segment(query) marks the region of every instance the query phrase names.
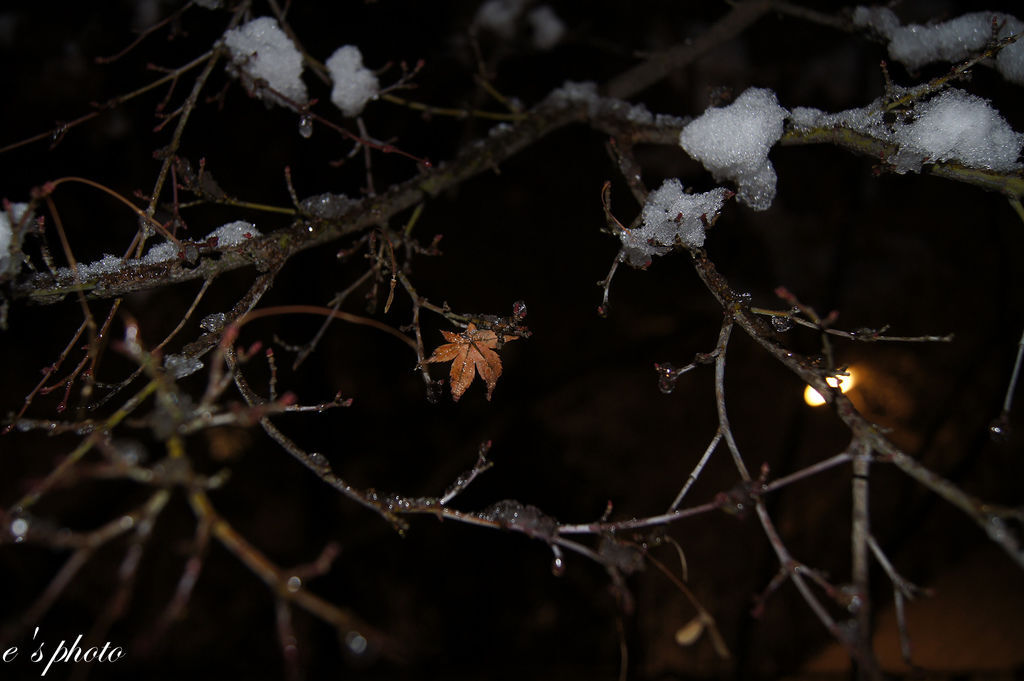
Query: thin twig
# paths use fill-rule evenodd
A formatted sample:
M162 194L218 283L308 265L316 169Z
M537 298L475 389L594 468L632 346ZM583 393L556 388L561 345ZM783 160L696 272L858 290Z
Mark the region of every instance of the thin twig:
M869 445L857 440L850 448L854 450L852 484L852 498L853 502L851 532L852 558L851 572L856 593L855 618L857 627L855 643L867 656L871 650L872 640L872 619L869 574L869 554L868 541L870 534L868 476L869 472L871 451ZM858 672L863 680L869 678L867 669L859 668Z

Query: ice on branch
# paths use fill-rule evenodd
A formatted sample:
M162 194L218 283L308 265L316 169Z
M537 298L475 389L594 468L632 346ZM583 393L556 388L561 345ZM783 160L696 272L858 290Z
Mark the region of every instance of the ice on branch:
M375 73L364 67L359 47L347 45L339 48L329 57L325 64L330 74L333 84L331 100L347 117L354 117L359 115L368 101L377 97L379 92L379 83Z
M794 107L790 115L790 122L795 129L806 130L817 128L847 128L884 141L893 141L893 132L885 120L885 101L881 97L865 107L830 114L812 107Z
M11 263L10 252L12 242L14 237L13 230L13 226L21 222L28 207L27 203L13 203L9 205L9 211L0 209L0 276L6 273Z
M214 237L218 238L217 248L236 246L248 239L259 237L261 234L252 223L241 221L235 221L221 226L207 235L207 239Z
M703 246L705 236L705 227L716 219L728 194L726 188L718 188L702 194L685 194L679 179L668 179L660 187L649 194L642 211L642 224L638 229L625 230L620 234L623 245L623 251L629 264L640 267L649 265L652 255L662 255L677 245L692 248Z
M698 160L719 180L733 180L737 185L737 199L756 210L765 210L770 207L776 192L776 172L767 157L770 149L781 137L788 112L778 104L775 93L768 89L748 88L729 106L709 109L682 130L679 143L690 156Z
M202 369L204 365L202 361L197 358L187 356L179 354L172 354L166 356L163 364L164 368L173 378L178 379L186 377Z
M301 78L303 69L302 55L274 18L260 17L225 33L224 42L231 54L230 72L240 78L250 92L261 99L292 108L305 106L308 102L307 88Z
M358 205L358 201L354 200L343 194L324 193L309 197L301 201L300 206L301 210L314 217L331 220L339 218Z
M1023 32L1024 24L1014 16L997 12L979 12L967 14L945 22L928 25L910 24L902 27L896 13L885 7L860 7L854 11L853 20L856 25L870 28L889 40L888 49L890 57L911 69L916 69L926 64L939 61L952 63L962 61L984 50L993 35L993 24L998 28L997 36L1000 40ZM1024 37L1003 48L995 58L995 67L1007 80L1024 85Z

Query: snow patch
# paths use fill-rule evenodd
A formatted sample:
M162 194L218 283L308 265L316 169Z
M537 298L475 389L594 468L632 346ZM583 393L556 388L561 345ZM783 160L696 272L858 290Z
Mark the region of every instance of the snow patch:
M130 260L126 261L119 257L112 254L104 254L101 259L90 263L76 263L78 276L81 281L91 280L103 275L116 273L126 266L135 262ZM57 268L55 273L58 278L66 277L74 279L74 270L69 267Z
M152 246L141 260L145 264L153 264L166 261L173 259L177 259L179 250L177 245L170 241L166 241L162 243Z
M916 69L926 64L939 61L958 62L982 51L993 36L993 22L999 27L997 38L1002 39L1024 32L1024 23L1011 15L998 12L978 12L966 14L946 22L928 25L909 24L902 27L896 13L885 7L859 7L854 10L853 20L856 25L870 28L889 40L888 49L890 57L911 69ZM1007 80L1024 85L1024 37L1003 48L995 58L995 67Z
M112 254L104 254L101 260L89 264L84 266L79 265L80 272L83 279L95 277L101 275L114 273L122 269L125 262L123 258Z
M325 63L333 82L331 101L348 117L354 117L359 115L368 101L377 97L379 93L379 83L375 74L363 66L362 56L358 46L346 45L337 49Z
M28 203L9 203L9 211L0 209L0 275L5 274L11 263L10 251L14 235L12 226L21 223L28 208Z
M261 99L291 108L303 107L308 103L308 92L301 78L303 68L302 55L274 18L261 17L224 33L224 43L230 51L232 60L228 67L230 72L239 77L250 92ZM258 81L265 83L265 88Z
M13 234L11 223L9 218L5 212L0 213L0 273L4 272L7 268L9 257L9 252Z
M178 260L179 248L173 242L168 241L152 246L141 259L127 259L110 254L104 254L101 259L90 263L77 263L78 276L81 281L93 280L105 275L115 274L140 265L151 265ZM253 224L243 221L236 221L222 225L207 235L206 239L217 237L217 248L237 246L249 239L263 236ZM70 267L60 267L55 272L55 277L59 280L74 280L74 273Z
M254 224L243 221L235 221L223 225L208 234L206 238L216 237L218 239L217 246L219 248L229 247L238 245L249 239L262 236L260 232L256 228Z
M681 123L682 119L660 115L656 117L642 104L632 104L623 100L609 97L603 97L599 94L597 84L593 82L582 82L566 81L563 85L551 92L547 99L560 107L569 104L581 103L586 105L588 115L593 118L603 116L623 118L638 125L671 125L675 123Z
M719 180L732 180L738 185L737 199L756 210L765 210L770 207L776 192L776 173L767 156L770 149L781 137L788 112L779 105L775 93L770 90L759 88L749 88L727 107L712 108L683 128L679 140L680 146L692 157L699 161Z
M601 98L598 92L598 87L596 83L592 81L585 81L581 82L573 81L566 81L562 86L553 90L549 96L559 102L583 102L591 106L595 105Z

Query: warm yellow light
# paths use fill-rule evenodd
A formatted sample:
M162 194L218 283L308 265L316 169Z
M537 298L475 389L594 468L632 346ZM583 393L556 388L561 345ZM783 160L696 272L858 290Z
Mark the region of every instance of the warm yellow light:
M842 393L846 393L854 387L855 381L854 375L852 371L848 370L848 375L836 377L829 377L825 380L830 386L839 388ZM805 402L811 406L819 406L825 404L825 399L814 389L809 385L805 387L804 396Z

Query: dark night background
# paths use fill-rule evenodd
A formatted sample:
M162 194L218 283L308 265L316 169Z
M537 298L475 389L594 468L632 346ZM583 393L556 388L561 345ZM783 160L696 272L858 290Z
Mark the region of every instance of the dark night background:
M418 496L439 494L475 460L478 444L491 439L494 466L454 503L470 511L512 497L568 522L596 520L610 499L617 519L663 512L716 431L712 369L685 374L671 395L659 393L653 362L685 363L714 347L722 314L683 253L658 258L647 271L620 269L611 290L611 315L598 317L599 287L619 246L602 228L601 185L611 178L614 211L626 222L638 209L604 149L604 136L579 124L561 131L427 205L414 233L424 242L441 233L442 257L414 259L411 276L421 295L459 311L507 315L518 298L527 301L532 338L508 345L492 403L475 382L459 403L428 404L409 349L365 328L334 324L317 352L295 373L279 345L279 387L312 404L341 393L355 402L346 410L275 417L275 423L357 486ZM779 177L778 197L763 214L731 202L707 239L707 252L734 289L751 293L756 306L782 308L772 291L782 284L820 312L839 310L839 328L890 326L894 335L956 334L952 344L899 345L836 343L838 359L860 372L854 403L908 453L986 501L1020 506L1023 465L1018 407L1005 441L991 441L987 425L999 414L1024 320L1023 225L1004 198L932 176L877 174L874 161L831 147L778 147L770 154ZM321 483L258 430L228 429L188 438L189 454L201 471L230 467L231 481L210 498L236 528L280 566L307 564L331 541L342 550L330 573L306 583L315 593L360 615L401 645L402 660L345 655L333 629L295 607L293 621L309 678L614 679L619 669L618 608L603 568L570 554L566 575L553 577L548 547L520 536L419 517L405 536ZM667 531L686 550L690 587L720 625L734 657L719 661L706 638L684 649L672 637L694 614L692 606L653 568L628 578L636 609L622 617L632 679L845 677L845 662L828 651L828 636L790 584L771 597L760 620L750 609L779 566L755 518L721 513L677 523ZM936 593L910 607L915 659L942 678L1021 678L1024 673L1021 572L967 518L889 467L872 468L872 529L901 574ZM194 8L184 14L171 41L163 28L113 65L93 62L128 45L143 3L8 3L0 12L0 146L31 136L156 77L145 65L177 66L202 53L223 32L229 14ZM147 638L177 584L196 522L180 491L161 516L140 566L133 601L104 637L127 648L125 661L88 670L92 679L285 678L270 592L229 553L213 541L186 616L154 643ZM793 18L769 15L740 36L636 98L658 113L697 115L717 92L736 95L751 85L774 89L782 104L836 111L866 104L882 93L884 45ZM206 91L224 99L199 104L180 154L206 163L225 191L247 200L288 206L283 170L287 164L300 197L330 191L357 195L366 180L359 157L332 168L351 146L322 126L303 140L294 113L254 101L218 67ZM341 44L357 44L368 67L426 60L407 98L443 106L497 107L477 90L467 31L477 4L378 2L293 3L288 19L309 52L323 59ZM554 3L569 32L550 53L481 36L497 89L528 107L566 80L607 81L648 53L697 34L726 10L716 2ZM835 416L803 405L801 382L736 330L730 345L726 386L733 429L752 471L766 461L777 477L842 451L850 437ZM71 130L55 149L39 142L0 155L0 196L21 202L35 185L69 174L92 178L124 194L150 191L169 132L152 133L162 88ZM841 583L849 578L849 471L843 467L785 489L769 498L769 509L792 554ZM0 413L14 413L80 322L78 302L39 307L13 302L1 341ZM418 156L442 162L491 125L420 114L377 101L363 112L370 133ZM38 625L48 642L89 632L114 591L126 541L100 549ZM133 216L106 196L81 186L66 186L55 197L78 260L123 250L137 227ZM291 259L261 304L324 304L363 272L362 257L338 261L339 243ZM119 481L96 481L51 493L37 512L76 530L89 530L142 503L151 490ZM43 591L68 554L0 543L0 627L15 621ZM6 508L78 441L34 432L0 437L0 507ZM128 296L122 309L137 318L146 341L156 344L177 324L200 284ZM638 150L648 188L670 176L703 190L713 179L678 148L649 147ZM1018 132L1024 129L1021 89L980 67L962 87L991 100ZM221 275L172 349L197 338L203 315L228 309L247 288L252 270ZM891 622L891 586L880 570L871 576L885 668L904 675ZM242 341L305 343L320 319L284 318L249 324ZM725 449L719 450L686 501L701 504L737 482ZM251 219L266 234L286 220L220 208L199 208L185 215L198 236L231 219ZM953 17L976 8L968 2L906 2L897 9L904 21ZM377 153L372 164L378 190L417 172L409 159ZM329 106L329 89L306 73L320 113L355 130ZM941 64L912 75L892 64L893 79L908 85L945 72ZM132 366L110 352L100 380L118 381ZM785 339L801 352L818 352L816 335L794 329ZM441 342L442 320L427 315L422 329L428 350ZM410 306L401 291L386 318L396 326L408 323ZM0 678L33 678L40 670L21 662L0 667ZM39 398L27 415L51 419L59 395ZM206 387L206 371L181 382L195 396ZM267 372L254 361L248 378L263 393ZM191 87L190 73L169 100L176 107ZM675 567L675 553L666 546L655 556ZM1014 2L991 2L986 9L1014 12ZM346 307L364 314L363 290ZM155 2L161 17L179 5ZM138 435L155 458L161 446ZM46 678L70 678L65 666ZM254 16L271 13L257 0Z

